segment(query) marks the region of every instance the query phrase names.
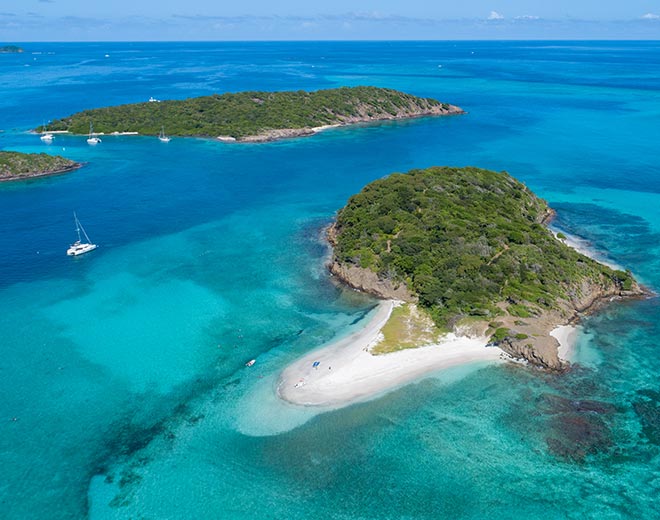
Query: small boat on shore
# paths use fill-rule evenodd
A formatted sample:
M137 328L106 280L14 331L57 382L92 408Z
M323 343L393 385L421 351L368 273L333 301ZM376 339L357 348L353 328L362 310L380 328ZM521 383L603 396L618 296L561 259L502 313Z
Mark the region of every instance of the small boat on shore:
M250 367L254 365L256 363L256 359L252 359L245 363L246 368L247 367Z
M101 142L101 139L95 136L93 130L93 126L91 122L90 123L90 130L89 135L87 141L87 143L91 145L95 145Z
M161 142L170 142L171 138L165 135L164 128L163 126L159 135L158 138Z
M98 247L97 245L92 243L81 224L77 217L76 213L74 211L74 217L76 225L76 229L78 240L69 247L67 251L67 256L76 256L92 251ZM81 241L83 236L85 238L86 242Z

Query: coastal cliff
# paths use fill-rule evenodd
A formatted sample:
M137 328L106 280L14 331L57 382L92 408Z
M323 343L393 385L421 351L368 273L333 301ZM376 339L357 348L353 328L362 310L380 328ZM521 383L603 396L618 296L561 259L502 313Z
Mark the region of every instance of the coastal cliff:
M87 134L91 120L96 132L104 134L134 132L144 135L157 135L164 126L168 135L217 138L222 141L261 142L312 135L325 128L378 121L462 114L463 110L458 107L429 98L422 98L394 90L374 87L344 87L317 91L267 92L252 91L157 102L148 102L87 110L49 123L50 131L67 131L78 134Z
M558 302L557 310L549 310L537 316L531 316L524 319L508 316L501 318L497 324L508 331L502 339L496 338L493 341L513 358L526 360L533 365L552 370L563 370L567 368L567 363L559 357L558 350L560 345L557 339L549 334L558 326L577 323L581 317L591 314L604 306L619 300L645 296L647 292L635 282L628 291L615 284L601 283L586 280L574 298Z
M485 336L511 356L549 370L564 370L568 365L558 357L559 342L549 333L558 326L573 323L584 315L614 300L642 296L645 292L628 272L615 270L579 253L559 240L546 226L555 212L525 186L507 174L472 168L445 168L410 171L375 181L351 198L326 233L334 252L328 268L335 277L349 286L381 298L415 302L430 315L439 330L472 336Z
M409 302L416 302L417 298L408 288L405 283L381 277L374 271L347 262L343 263L339 262L335 256L329 263L328 267L331 273L344 283L354 289L370 294L379 298L386 299L399 300ZM336 222L327 228L326 237L333 249L337 244L337 233Z
M81 167L81 164L63 157L50 155L44 153L34 154L29 154L17 152L0 151L0 181L6 181L21 180L63 173L71 171Z

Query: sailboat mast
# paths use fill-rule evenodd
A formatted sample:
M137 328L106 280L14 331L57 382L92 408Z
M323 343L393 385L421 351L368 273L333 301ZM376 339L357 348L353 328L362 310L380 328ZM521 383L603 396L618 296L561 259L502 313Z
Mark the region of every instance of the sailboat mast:
M76 229L78 240L78 242L81 242L80 225L79 221L75 212L74 213L74 217L76 225Z

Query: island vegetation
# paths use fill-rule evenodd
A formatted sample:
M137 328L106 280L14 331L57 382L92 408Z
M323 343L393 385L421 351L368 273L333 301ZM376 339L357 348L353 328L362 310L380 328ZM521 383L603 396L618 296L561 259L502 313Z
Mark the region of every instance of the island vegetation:
M30 154L17 152L5 151L0 151L0 181L7 181L18 180L49 175L67 172L78 168L82 165L78 163L60 156L55 156L42 153L34 153Z
M428 98L422 98L389 89L370 87L344 87L335 89L314 91L262 92L253 91L156 102L148 102L87 110L51 122L48 128L52 131L67 131L79 134L87 133L91 121L97 133L116 133L137 132L144 135L157 135L163 127L168 135L179 136L217 137L225 140L262 141L313 134L321 127L379 120L396 119L433 115L445 115L463 113L460 108ZM36 128L39 133L45 129Z
M3 46L0 46L0 53L21 53L25 51L20 47L13 45L7 45Z
M641 290L629 272L610 268L576 251L554 235L545 225L554 214L545 201L534 195L526 186L507 174L475 168L434 167L391 176L370 183L341 209L328 235L335 251L331 271L353 287L384 297L409 301L412 308L404 307L395 318L399 320L420 308L428 314L439 330L485 334L511 354L550 368L562 367L556 355L557 342L548 335L555 326L566 323L599 302L618 296L641 294ZM412 336L428 335L427 327ZM389 337L397 338L396 331L390 330Z

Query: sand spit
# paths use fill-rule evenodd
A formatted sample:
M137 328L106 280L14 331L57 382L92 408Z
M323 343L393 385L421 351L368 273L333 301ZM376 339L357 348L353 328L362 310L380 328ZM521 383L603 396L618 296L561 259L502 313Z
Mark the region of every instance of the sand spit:
M381 329L388 319L395 302L388 300L381 303L368 324L362 329L348 336L305 355L284 370L278 383L277 392L281 398L293 404L311 406L340 406L368 399L418 379L433 372L446 368L476 362L498 362L503 356L503 351L496 347L486 346L487 338L458 337L453 334L447 335L445 341L437 344L378 355L371 354L370 349L377 340Z

